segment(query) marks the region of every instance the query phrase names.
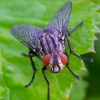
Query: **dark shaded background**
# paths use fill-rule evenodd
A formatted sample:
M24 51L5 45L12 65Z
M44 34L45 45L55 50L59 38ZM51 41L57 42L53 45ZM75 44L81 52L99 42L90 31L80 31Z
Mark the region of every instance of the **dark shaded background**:
M92 63L88 62L85 62L86 67L88 71L88 77L83 78L89 83L87 84L89 84L87 88L87 97L85 98L94 97L100 97L100 39L99 41L100 37L100 34L96 34L96 35L98 39L98 40L95 41L94 44L95 49L96 53L89 53L84 55L85 57L89 57L93 58L93 62ZM93 98L89 99L90 100ZM96 99L99 100L100 100L100 99Z

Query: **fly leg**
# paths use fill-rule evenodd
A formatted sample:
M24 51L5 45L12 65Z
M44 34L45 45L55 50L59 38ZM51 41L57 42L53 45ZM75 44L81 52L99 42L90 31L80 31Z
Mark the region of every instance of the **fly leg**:
M30 57L28 54L24 53L21 54L26 57ZM37 55L34 51L31 55L32 58L33 56Z
M29 57L29 55L25 53L21 53L23 56L28 57Z
M75 54L73 50L70 42L67 35L66 36L66 40L67 38L68 45L70 49L70 53L71 53L77 57L83 60L86 60L92 62L94 60L91 58L85 58L76 54Z
M37 53L36 52L37 50L36 48L33 48L33 50L31 50L29 49L30 52L31 52L31 56L33 57L33 56L37 56ZM22 53L23 56L25 56L25 57L30 57L29 54L26 54L26 53ZM34 51L33 51L34 50Z
M26 85L25 84L25 88L29 86L30 86L33 81L35 77L36 72L36 68L33 61L32 57L32 53L33 52L29 51L29 55L28 55L30 59L33 70L34 71L33 74L31 81Z
M66 30L68 31L68 35L71 36L74 31L82 25L84 24L84 22L80 22L75 28L71 30Z
M79 81L79 76L77 75L70 69L69 64L68 62L66 65L66 66L73 76L77 78ZM67 53L64 54L69 58Z
M46 76L44 71L47 69L45 66L42 68L42 72L46 82L48 87L47 96L47 100L50 100L50 85L49 81Z
M66 64L66 66L74 77L76 77L79 81L79 76L74 73L70 68L68 64Z

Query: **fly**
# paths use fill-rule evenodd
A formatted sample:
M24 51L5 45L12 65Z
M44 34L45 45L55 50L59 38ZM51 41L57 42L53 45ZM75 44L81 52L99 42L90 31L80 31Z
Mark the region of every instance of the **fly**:
M48 86L47 95L47 100L50 100L50 83L46 75L45 74L45 70L47 69L51 71L53 73L58 73L65 67L63 66L67 67L72 74L73 75L78 79L79 79L79 76L77 75L70 69L68 61L68 54L65 50L65 41L67 41L69 49L70 49L70 53L71 53L75 56L76 56L81 59L84 60L92 61L92 58L85 58L81 56L78 55L74 52L69 39L69 35L70 37L74 31L83 24L83 22L79 23L74 29L70 30L69 31L67 27L68 25L69 19L72 7L72 2L70 1L66 3L56 12L51 20L45 28L41 28L34 26L25 24L19 25L14 25L11 29L11 34L16 38L22 43L28 47L29 49L29 55L23 54L29 57L31 62L32 67L34 72L31 81L24 87L28 87L33 81L35 77L36 72L36 68L34 64L34 62L32 58L34 54L39 56L42 60L44 64L43 69L42 67L42 72L46 82Z

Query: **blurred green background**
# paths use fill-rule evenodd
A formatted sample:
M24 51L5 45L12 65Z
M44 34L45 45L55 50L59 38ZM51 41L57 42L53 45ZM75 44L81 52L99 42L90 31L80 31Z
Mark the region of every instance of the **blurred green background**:
M30 23L38 26L41 27L45 26L52 16L51 15L54 7L51 7L53 3L55 5L55 9L57 6L57 9L59 4L60 6L61 1L57 0L22 0L17 0L15 3L15 0L0 0L0 23L1 31L5 33L9 32L10 29L12 25L22 23L27 23L32 22ZM96 37L99 39L95 41L94 44L95 52L97 53L88 53L81 56L88 57L90 57L94 59L95 60L91 63L92 62L84 62L88 72L80 72L81 80L80 78L79 84L75 84L72 89L71 92L70 96L70 100L100 100L100 39L100 34L96 34ZM95 5L98 10L98 14L100 11L100 0L71 0L73 3L81 1L85 1L83 2L89 1L89 3L91 3L95 4ZM13 48L11 48L10 47L10 45L13 47L13 45L12 41L5 41L9 44L7 48L7 49L9 48L12 49L12 54L13 52ZM45 6L42 6L42 3L46 5L47 1L49 6L50 4L50 8L46 9ZM63 4L68 0L62 0L62 4ZM100 29L100 19L98 22L98 26ZM4 35L4 36L9 39L12 37ZM0 100L9 100L8 98L2 99L1 97ZM45 14L45 9L48 10L48 15L46 12ZM4 47L1 42L0 45L1 45L0 49L2 47ZM23 100L21 99L14 99L17 100ZM17 44L18 41L17 40L15 44ZM19 54L24 50L24 47L23 49ZM0 93L1 96L4 93ZM27 14L24 16L25 12ZM16 48L19 50L20 50L20 48ZM2 58L3 61L5 59L3 58ZM14 9L14 5L16 5L15 7ZM89 5L85 5L86 7ZM31 13L35 13L35 15L33 14ZM17 60L19 57L15 59ZM35 2L37 1L39 1L40 2ZM31 6L31 7L29 6L30 4ZM22 8L19 7L22 6ZM38 5L39 7L39 8L37 7ZM32 8L36 7L35 8L35 9ZM4 30L1 30L3 29L4 27ZM17 51L16 49L15 53ZM27 51L26 49L25 53ZM5 90L2 91L5 92ZM46 96L45 93L44 96ZM34 1L34 4L31 3L33 3ZM27 5L27 10L26 8ZM21 44L20 47L22 46ZM0 78L1 80L1 75ZM81 4L80 6L82 6ZM25 11L24 9L25 7ZM1 87L0 89L2 89ZM7 9L8 8L10 9ZM2 39L3 41L3 38ZM4 55L5 57L5 54ZM0 60L1 61L1 58ZM27 72L27 69L26 70Z
M94 43L94 45L95 53L88 53L81 56L88 57L89 57L93 58L93 62L92 63L90 62L86 62L85 60L84 64L85 63L86 70L87 68L87 73L84 74L84 71L82 75L83 76L83 80L81 81L83 81L82 85L83 83L82 87L81 86L74 85L74 87L72 91L71 98L72 100L75 100L74 97L75 99L75 96L77 99L76 100L96 100L100 100L100 77L99 79L100 75L100 34L98 33L100 33L99 31L96 35L97 39ZM83 86L85 89L85 91L84 92L80 92L82 93L80 98L81 98L81 99L79 99L77 95L77 98L76 96L75 93L75 91L79 90L82 91L82 88ZM87 0L98 5L97 7L99 8L100 6L100 1L98 0ZM98 21L98 26L100 30L100 21ZM98 12L100 11L99 9ZM84 98L82 98L81 97L84 96L82 97Z

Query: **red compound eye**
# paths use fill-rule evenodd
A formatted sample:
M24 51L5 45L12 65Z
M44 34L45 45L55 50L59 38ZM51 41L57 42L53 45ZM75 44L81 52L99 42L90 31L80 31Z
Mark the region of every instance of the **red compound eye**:
M50 54L47 54L47 55L43 57L43 62L45 66L48 66L50 62Z
M66 55L62 53L59 54L59 55L61 58L61 62L62 60L63 65L66 65L68 61L68 59Z

